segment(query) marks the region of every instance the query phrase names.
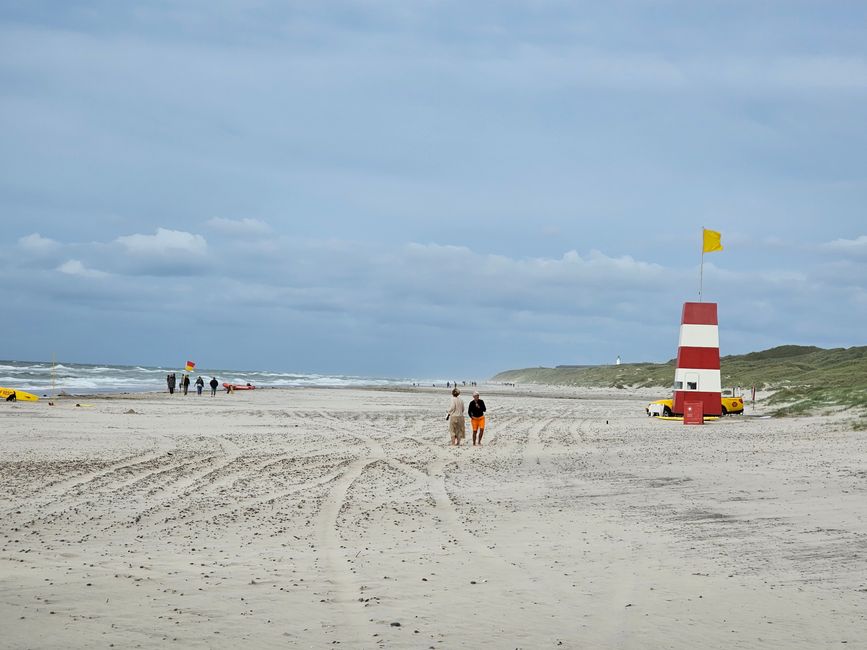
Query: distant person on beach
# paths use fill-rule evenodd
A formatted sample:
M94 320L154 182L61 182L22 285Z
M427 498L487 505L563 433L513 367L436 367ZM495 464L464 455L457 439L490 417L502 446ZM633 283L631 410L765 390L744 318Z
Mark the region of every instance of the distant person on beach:
M183 394L186 396L188 393L188 391L190 383L189 375L185 374L183 377L182 386L183 384Z
M200 376L198 376L196 381L195 383L197 394L197 395L201 395L203 391L204 383L204 379Z
M471 421L472 437L472 446L481 445L485 427L485 417L486 407L484 401L480 399L478 391L473 391L473 400L469 403L467 411Z
M212 377L211 381L209 383L211 390L211 396L215 396L216 394L217 389L218 385L218 382L215 377Z
M175 373L169 373L167 376L167 383L168 389L170 394L174 394L174 390L176 385L176 378Z
M460 443L465 437L464 404L460 397L460 391L456 386L452 391L452 398L450 407L447 413L447 420L449 420L449 428L451 441L451 445L460 446Z

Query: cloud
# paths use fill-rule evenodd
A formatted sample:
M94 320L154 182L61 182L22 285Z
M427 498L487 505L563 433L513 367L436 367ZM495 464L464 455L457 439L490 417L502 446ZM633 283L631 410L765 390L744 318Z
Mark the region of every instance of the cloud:
M74 259L70 259L57 267L57 271L69 275L94 278L101 277L105 277L110 274L94 269L87 268L80 260Z
M196 240L196 235L159 229L154 236L134 236L74 245L77 255L52 269L71 280L63 284L40 272L30 273L37 289L28 295L43 295L60 314L78 313L84 305L111 314L131 313L149 323L147 314L165 314L169 320L194 315L214 325L215 341L239 324L257 323L263 341L285 340L288 351L311 368L336 367L348 359L356 369L397 349L419 367L461 366L463 355L450 351L455 338L484 351L486 372L517 365L610 361L619 354L628 360L666 360L674 356L681 302L695 298L683 281L697 279L697 267L653 263L643 259L595 250L569 250L553 256L517 256L440 243L406 243L402 245L347 239L270 237L275 254L264 256L254 248L218 238L188 269L178 266L190 256L175 253ZM806 265L797 271L766 264L761 272L704 264L706 300L719 300L728 354L789 342L823 344L859 335L838 313L849 312L867 317L861 272ZM314 339L341 352L326 358L310 353L304 343ZM836 331L824 326L829 314L841 324ZM180 282L154 282L154 276L185 278ZM824 299L834 304L819 317ZM26 250L16 246L19 260L26 260ZM81 278L105 278L98 282L82 282Z
M260 220L249 218L244 218L239 220L235 220L217 217L209 220L207 225L216 230L227 234L238 235L265 235L271 232L270 226L266 223Z
M403 273L406 283L412 284L420 272L429 274L470 271L473 284L481 285L486 296L499 296L503 299L525 293L529 301L534 302L533 295L546 296L555 291L565 301L564 306L582 301L582 296L575 295L578 291L600 295L618 290L661 291L660 285L669 278L666 269L660 265L639 261L629 256L613 257L594 250L583 256L573 249L558 258L537 257L533 258L518 258L492 254L482 254L465 247L430 244L408 244L401 253L402 258L395 266L416 270L415 274ZM460 300L479 300L480 296L467 295ZM467 279L462 275L455 275L459 283Z
M36 254L46 254L51 253L57 250L61 247L61 243L49 238L43 237L38 233L33 233L18 239L18 246L25 251Z
M0 310L18 355L32 353L89 304L105 305L104 331L122 331L122 321L165 349L168 337L149 336L138 317L121 321L113 313L165 314L173 323L192 313L207 315L216 350L255 364L255 350L281 345L300 356L263 354L265 362L338 366L348 361L431 367L475 363L486 353L490 370L527 360L630 358L629 346L651 359L673 357L680 303L697 297L696 223L719 224L727 250L705 264L705 297L718 300L728 339L747 349L755 342L798 342L796 324L818 334L813 342L861 343L867 247L862 215L867 59L857 29L859 10L808 2L795 22L775 3L733 3L685 12L682 3L662 3L648 14L643 3L552 3L367 2L297 4L251 12L247 3L230 0L217 13L156 3L130 12L34 11L19 2L0 29L0 72L8 83L0 111L5 175L0 184L0 208L9 218L0 247L8 305L29 300L42 321L31 329L16 308ZM234 318L256 329L242 343L225 324ZM31 348L16 345L23 335L36 341ZM394 340L405 341L404 354L393 353ZM829 322L848 334L830 335Z
M202 256L207 253L207 241L200 235L187 232L158 228L155 235L136 234L118 237L115 241L133 255L148 256L165 256L183 254Z
M838 239L827 243L822 246L823 249L834 252L843 254L860 255L867 255L867 235L862 235L854 239Z
M398 247L354 241L286 239L280 242L283 254L267 258L236 259L231 290L225 281L221 300L254 302L257 309L319 310L350 314L384 326L391 322L451 328L460 325L466 313L473 313L491 322L491 327L504 326L514 313L532 311L538 314L566 318L585 317L596 310L601 317L643 319L640 306L649 300L664 302L677 275L664 267L624 256L614 257L595 250L583 256L572 250L557 258L518 258L480 252L464 246L411 243Z

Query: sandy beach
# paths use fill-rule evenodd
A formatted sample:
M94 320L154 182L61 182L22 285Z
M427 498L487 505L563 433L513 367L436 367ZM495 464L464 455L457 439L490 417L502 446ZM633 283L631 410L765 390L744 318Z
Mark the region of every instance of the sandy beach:
M762 409L695 428L645 417L643 406L659 393L489 386L480 391L488 406L488 429L483 448L447 446L447 390L267 389L214 397L150 394L71 398L0 406L0 646L15 648L167 647L520 648L867 648L867 432L851 430L852 414L762 420Z

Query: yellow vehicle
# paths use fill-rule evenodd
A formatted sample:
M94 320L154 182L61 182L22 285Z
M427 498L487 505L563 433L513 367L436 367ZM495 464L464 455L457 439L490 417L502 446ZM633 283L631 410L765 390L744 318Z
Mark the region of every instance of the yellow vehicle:
M661 415L665 417L669 417L673 415L673 399L661 399L648 404L645 409L648 416L654 415L656 416ZM742 414L744 411L744 403L742 397L729 397L723 396L721 399L721 411L722 415L735 414Z

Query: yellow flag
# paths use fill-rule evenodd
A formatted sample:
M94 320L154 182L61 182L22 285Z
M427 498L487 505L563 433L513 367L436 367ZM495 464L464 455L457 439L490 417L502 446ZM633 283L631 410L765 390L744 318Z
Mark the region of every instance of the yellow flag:
M703 253L719 251L724 250L721 241L721 233L713 230L703 229Z

